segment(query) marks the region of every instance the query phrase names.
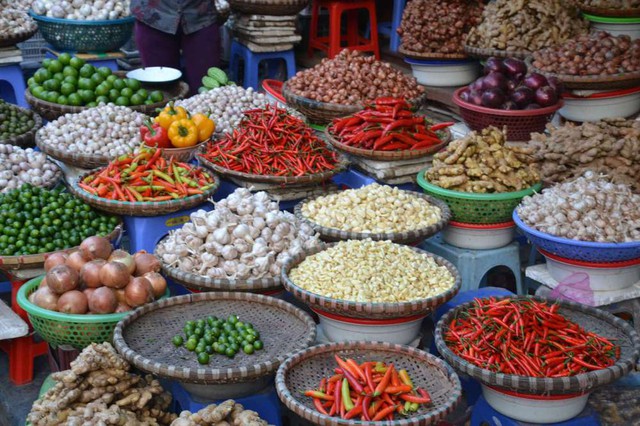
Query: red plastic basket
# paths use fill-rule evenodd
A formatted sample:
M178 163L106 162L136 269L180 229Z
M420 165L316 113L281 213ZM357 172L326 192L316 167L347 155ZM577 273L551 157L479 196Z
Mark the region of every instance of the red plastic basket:
M503 110L493 109L475 105L464 101L460 97L460 93L468 88L466 86L455 90L453 97L453 102L459 106L461 116L469 128L473 130L481 130L491 125L500 128L507 126L507 140L512 141L530 141L530 133L539 132L544 132L546 124L551 120L556 111L562 107L562 100L552 106L531 110Z

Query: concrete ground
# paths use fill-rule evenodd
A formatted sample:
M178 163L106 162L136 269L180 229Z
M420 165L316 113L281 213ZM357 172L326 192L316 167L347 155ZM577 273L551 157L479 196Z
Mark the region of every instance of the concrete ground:
M34 380L29 384L21 386L16 386L10 381L8 373L9 369L7 354L0 350L0 426L21 426L25 424L26 417L29 412L33 402L37 398L41 386L47 376L50 372L46 356L41 356L36 359L34 375Z

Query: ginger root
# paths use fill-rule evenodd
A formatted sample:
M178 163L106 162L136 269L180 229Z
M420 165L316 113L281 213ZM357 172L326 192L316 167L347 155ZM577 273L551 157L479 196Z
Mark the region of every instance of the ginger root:
M179 417L172 422L170 426L268 426L267 422L261 419L256 411L245 410L243 406L232 400L227 400L218 405L212 404L202 409L196 413L192 413L188 411L181 412Z

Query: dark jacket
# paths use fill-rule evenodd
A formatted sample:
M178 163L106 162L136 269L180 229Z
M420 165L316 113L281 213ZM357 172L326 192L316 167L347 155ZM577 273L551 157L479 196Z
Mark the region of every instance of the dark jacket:
M131 12L134 17L145 24L163 32L172 34L176 34L181 27L183 34L191 34L201 29L216 23L216 9L214 4L214 0L131 0Z

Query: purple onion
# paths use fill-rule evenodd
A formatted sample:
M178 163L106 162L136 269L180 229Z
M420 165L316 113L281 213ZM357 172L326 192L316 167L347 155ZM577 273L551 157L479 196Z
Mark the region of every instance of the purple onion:
M480 92L483 88L483 82L484 78L482 77L479 78L469 85L469 90L472 92Z
M482 94L479 92L470 92L469 97L469 102L473 104L478 106L482 105Z
M534 102L535 96L535 92L529 88L525 86L521 86L514 91L511 95L510 98L519 108L523 108L530 104Z
M524 82L523 80L524 85L535 91L541 87L549 85L546 77L538 73L532 73L525 77Z
M514 77L526 74L527 69L526 65L523 61L516 59L510 58L506 58L503 62L504 67L506 68L506 72L510 77Z
M497 72L503 74L507 72L506 68L503 63L503 61L499 58L493 57L489 57L485 63L484 68L484 74L486 75L492 72Z
M482 93L481 100L482 105L486 107L496 109L500 107L505 101L505 94L501 89L497 88L488 89Z
M555 105L558 101L558 96L556 92L552 87L548 86L543 86L536 90L535 95L535 100L540 106L545 107Z
M495 72L490 72L487 76L483 77L482 86L484 90L493 89L499 89L504 92L508 89L507 84L507 79L503 74Z
M554 89L558 95L559 97L565 90L564 84L558 79L559 78L554 77L547 77L548 85Z

